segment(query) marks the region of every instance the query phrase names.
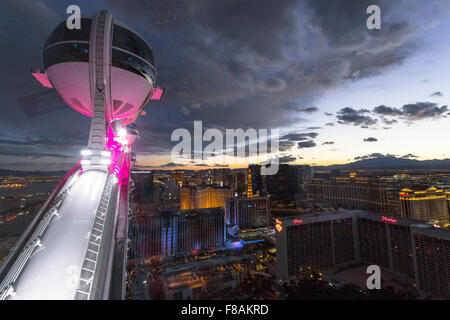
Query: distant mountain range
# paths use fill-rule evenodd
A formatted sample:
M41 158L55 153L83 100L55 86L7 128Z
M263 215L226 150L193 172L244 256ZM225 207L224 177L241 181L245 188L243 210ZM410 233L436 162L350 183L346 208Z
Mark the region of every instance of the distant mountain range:
M314 170L346 170L369 169L445 169L450 169L450 159L434 160L426 160L420 161L420 160L391 157L384 157L380 158L365 159L345 164L337 164L326 166L314 166ZM40 175L44 176L65 175L69 169L66 171L26 171L14 170L0 169L0 176L14 175L15 176ZM173 170L168 170L152 169L151 171L168 173ZM234 171L245 171L247 168L241 168L239 169L231 169ZM132 170L135 171L143 171L141 170ZM191 171L190 169L185 171Z
M331 170L336 169L341 170L364 169L450 169L450 159L436 160L424 160L422 161L413 159L409 159L393 157L384 157L378 158L365 159L345 164L340 165L318 166L313 167L319 170Z

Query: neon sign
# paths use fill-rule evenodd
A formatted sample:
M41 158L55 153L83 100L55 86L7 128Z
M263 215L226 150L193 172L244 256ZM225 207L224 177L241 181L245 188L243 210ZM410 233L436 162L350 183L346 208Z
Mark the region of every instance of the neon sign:
M303 223L303 220L299 219L293 219L294 226L295 225L297 225Z
M398 221L398 220L391 218L387 218L389 217L382 216L382 221L393 223L397 223Z
M281 232L283 229L281 224L276 224L275 227L278 232Z
M8 217L5 221L7 222L13 220L17 218L17 216L11 216L13 217Z

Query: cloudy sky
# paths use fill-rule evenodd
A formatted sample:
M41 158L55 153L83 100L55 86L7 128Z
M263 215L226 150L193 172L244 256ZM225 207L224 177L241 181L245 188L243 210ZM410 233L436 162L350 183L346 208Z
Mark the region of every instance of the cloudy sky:
M53 90L43 88L30 76L29 70L42 67L42 49L46 38L57 24L67 17L67 5L78 4L85 16L104 8L138 32L152 45L158 68L158 85L166 88L164 101L150 103L146 108L148 114L137 121L141 136L135 146L139 167L171 167L170 150L176 144L169 139L175 128L186 128L193 133L193 121L202 120L204 128L281 129L280 156L284 162L324 165L386 155L423 160L449 158L450 90L450 2L438 0L394 0L386 1L364 0L216 0L212 1L156 0L3 0L0 4L0 38L2 45L0 52L0 169L43 170L68 169L79 157L79 152L87 142L90 120L64 105ZM366 26L366 7L377 3L382 9L381 30L368 30Z

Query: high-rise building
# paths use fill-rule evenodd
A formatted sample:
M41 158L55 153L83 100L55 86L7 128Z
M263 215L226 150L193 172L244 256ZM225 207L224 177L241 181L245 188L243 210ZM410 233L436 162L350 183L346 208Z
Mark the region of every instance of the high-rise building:
M450 231L422 221L392 216L384 216L372 212L343 210L336 213L325 213L317 215L304 215L293 218L277 218L276 223L276 232L277 256L276 269L277 277L286 280L307 275L313 272L323 272L337 270L338 268L360 263L375 264L389 271L397 277L415 285L423 295L441 299L450 299Z
M261 197L243 198L230 198L226 200L226 221L228 225L237 225L240 229L264 227L268 225L270 221L270 198L266 195Z
M298 182L299 189L302 190L306 191L307 189L307 184L311 181L312 181L314 175L312 166L306 165L297 165L298 170L297 174Z
M149 203L154 201L153 177L153 173L149 171L136 171L132 172L131 177L134 183L134 190L133 195L136 202L141 203Z
M247 190L247 174L244 172L236 172L238 173L233 173L233 177L235 177L236 181L236 185L234 186L233 184L232 188L240 195L243 195Z
M215 184L221 186L231 186L231 170L228 168L223 168L219 169L215 169L215 173L214 171L215 177Z
M198 187L185 187L181 188L180 207L181 210L197 209L208 208L221 207L225 207L226 199L232 197L232 192L230 188L226 187L221 187L213 185L214 186Z
M411 189L404 188L399 194L401 213L403 217L436 222L447 224L449 222L449 209L450 192L446 192L443 190L439 190L434 187L426 188L415 187Z
M196 253L200 251L221 248L225 245L226 238L225 225L225 213L223 208L213 208L194 210L161 212L153 215L141 215L133 217L130 222L130 238L133 244L131 256L137 258L146 259L156 256L169 257L167 256L187 255Z
M254 165L249 165L248 169L247 178L248 189L247 192L247 197L257 196L262 195L264 194L263 181L261 174L261 167L260 165L252 164Z
M308 195L310 199L320 201L337 208L341 207L345 208L365 210L373 211L383 213L389 212L387 192L387 185L375 179L363 177L356 177L352 178L346 177L334 177L329 180L321 179L313 179L308 185Z
M299 180L302 179L302 171L298 166L285 164L280 164L277 174L265 176L265 194L273 195L277 195L292 196L299 191Z
M295 194L302 191L306 191L306 184L312 180L313 174L312 167L307 165L298 165L280 164L277 173L273 175L269 175L265 176L261 175L261 165L250 165L248 168L248 196L257 196L268 195L293 199Z
M298 218L276 218L276 234L277 256L276 272L278 278L287 280L292 277L309 275L313 272L321 272L333 269L336 266L357 261L358 259L357 255L358 249L354 240L354 235L357 231L354 223L355 215L350 211L337 214L306 215L298 216Z

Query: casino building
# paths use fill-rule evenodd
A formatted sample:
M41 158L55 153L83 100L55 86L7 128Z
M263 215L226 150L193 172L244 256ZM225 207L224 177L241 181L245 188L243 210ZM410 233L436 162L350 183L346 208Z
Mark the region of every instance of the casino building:
M365 177L360 177L352 176L350 177L333 177L329 180L321 179L313 179L308 185L308 196L310 199L322 202L337 208L345 208L359 210L367 210L382 213L389 213L387 185L378 181L378 180Z
M199 209L208 208L225 207L226 199L232 197L232 190L228 187L222 187L214 185L202 187L182 187L180 193L180 209L183 210Z
M155 256L168 257L180 255L189 255L205 250L218 249L224 247L226 240L224 208L212 208L208 209L161 212L155 215L140 215L132 218L130 224L130 239L132 243L131 256L134 258L139 258L146 259Z
M241 229L265 227L270 223L270 196L263 196L261 197L243 198L230 198L226 199L226 221L228 225L235 225Z
M427 188L420 188L407 189L403 189L399 194L401 213L403 217L448 224L450 217L450 208L449 204L450 200L450 193L443 190L440 190L434 187Z
M375 264L392 273L400 279L413 282L424 296L440 299L450 299L450 230L439 228L432 224L422 221L404 218L380 215L372 212L343 210L336 213L325 213L317 215L308 214L292 218L280 218L276 220L276 249L277 255L276 270L277 278L285 280L306 276L315 272L322 272L333 271L356 264Z

